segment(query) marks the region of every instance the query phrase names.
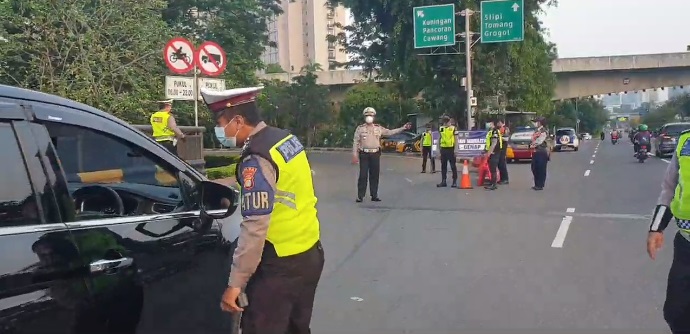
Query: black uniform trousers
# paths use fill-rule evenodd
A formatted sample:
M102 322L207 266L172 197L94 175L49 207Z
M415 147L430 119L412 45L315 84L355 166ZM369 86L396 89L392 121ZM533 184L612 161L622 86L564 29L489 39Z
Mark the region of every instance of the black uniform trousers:
M267 242L261 261L255 273L248 282L245 291L250 304L243 311L241 327L243 334L309 334L315 294L322 272L324 264L324 251L319 241L312 248L300 254L284 257L277 257L274 247Z
M491 176L491 185L496 185L497 183L498 175L497 173L499 168L501 155L501 154L500 150L499 152L491 154L489 157L488 163ZM501 174L501 177L503 177L503 174Z
M431 170L434 171L436 170L435 165L435 158L431 156L432 147L430 146L422 146L422 159L423 157L422 164L422 170L426 172L427 159L429 159L431 163Z
M509 180L508 173L507 163L506 159L507 149L507 143L503 142L504 147L500 150L498 165L498 169L500 173L501 180L502 182L506 182Z
M531 164L531 169L533 174L534 180L534 186L538 188L544 188L547 175L547 166L549 158L548 153L545 149L538 149L534 152Z
M177 147L174 145L172 140L166 140L164 141L159 141L158 143L160 144L176 156L178 156Z
M663 311L665 319L673 334L690 333L690 241L686 240L680 233L677 233L674 240L674 253L671 267L669 272L666 295L666 299Z
M370 189L370 194L372 198L378 198L378 193L380 170L380 164L381 150L373 153L369 153L361 151L359 153L359 166L358 189L358 198L363 198L366 193L367 180L368 178Z
M458 177L457 173L456 158L454 152L454 148L450 147L446 148L440 148L441 172L442 182L445 182L447 178L447 166L449 163L451 168L452 174L452 179L454 182L457 181L457 177Z

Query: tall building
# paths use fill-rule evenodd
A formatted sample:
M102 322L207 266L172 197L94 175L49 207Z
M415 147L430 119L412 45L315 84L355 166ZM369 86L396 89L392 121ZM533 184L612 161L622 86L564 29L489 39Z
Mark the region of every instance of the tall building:
M261 59L266 65L273 64L279 65L285 71L291 73L298 73L302 67L311 63L319 64L323 70L328 70L331 62L347 62L347 54L340 50L341 46L337 43L327 42L327 35L337 35L343 31L335 25L339 23L344 27L347 23L347 14L344 7L331 7L326 0L283 0L281 5L284 13L274 18L268 25L269 40L276 43L276 47L267 47Z

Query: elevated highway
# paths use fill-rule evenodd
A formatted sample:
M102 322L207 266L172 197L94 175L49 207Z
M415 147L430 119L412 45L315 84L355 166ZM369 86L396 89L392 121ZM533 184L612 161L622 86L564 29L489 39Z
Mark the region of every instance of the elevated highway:
M560 58L552 61L552 70L557 80L553 98L556 100L656 88L690 85L690 52L636 55L570 58ZM330 87L333 101L341 101L348 88L358 83L368 80L363 70L336 70L318 72L318 83ZM266 79L273 79L288 81L300 73L278 73L276 74L264 74L259 77Z

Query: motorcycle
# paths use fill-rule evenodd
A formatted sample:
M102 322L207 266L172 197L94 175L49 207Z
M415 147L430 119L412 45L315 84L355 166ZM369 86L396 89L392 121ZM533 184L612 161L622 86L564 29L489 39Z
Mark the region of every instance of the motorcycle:
M641 144L636 154L636 158L637 158L639 163L644 163L644 162L648 157L648 152L647 145L643 144Z
M612 144L616 145L614 144L616 144L618 140L618 136L612 136L611 139Z

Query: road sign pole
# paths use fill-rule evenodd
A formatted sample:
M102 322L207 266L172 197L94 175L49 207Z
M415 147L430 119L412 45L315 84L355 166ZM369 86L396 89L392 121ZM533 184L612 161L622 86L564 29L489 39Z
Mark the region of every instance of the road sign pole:
M471 9L466 9L463 11L465 18L465 31L464 35L465 39L464 43L465 43L466 72L466 89L467 127L468 131L472 129L472 105L471 101L473 96L472 81L472 58L471 53L472 39L472 35L470 29L470 18L473 13Z
M197 71L197 66L195 65L193 69L194 77L194 109L195 123L195 127L198 127L198 110L199 90L199 83Z

